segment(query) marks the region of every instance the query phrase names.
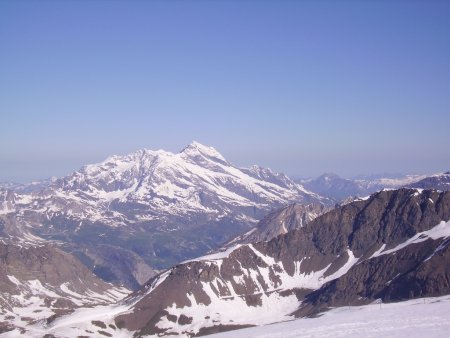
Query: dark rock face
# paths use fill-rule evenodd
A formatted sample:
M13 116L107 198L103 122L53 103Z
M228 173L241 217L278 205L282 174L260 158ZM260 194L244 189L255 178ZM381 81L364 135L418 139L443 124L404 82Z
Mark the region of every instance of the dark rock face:
M309 224L307 228L314 230L313 240L317 248L323 252L338 253L348 246L358 258L364 254L365 250L381 243L388 243L392 246L402 242L416 233L427 230L441 221L449 219L449 195L439 193L435 191L425 191L421 194L414 190L401 189L393 191L382 191L374 195L366 201L355 202L332 210Z
M261 241L268 241L277 236L302 227L328 210L330 208L318 203L302 204L295 203L272 212L271 212L260 221L255 228L233 239L224 245L225 248L233 245L240 244L253 243Z
M229 325L254 325L286 319L288 315L305 316L313 315L332 306L369 303L377 299L392 301L424 296L437 296L449 293L450 269L450 223L450 192L424 191L420 193L416 190L401 189L392 191L382 191L363 201L356 201L339 207L322 215L300 228L279 236L269 241L235 247L223 253L214 254L178 265L149 281L146 286L129 297L130 311L115 317L116 326L135 331L137 335L156 334L168 335L173 333L195 335L219 326L225 329Z
M450 247L448 241L441 243L429 239L424 242L412 245L400 251L395 255L384 255L361 263L353 267L348 273L306 296L299 310L293 313L298 316L310 316L326 310L331 307L366 304L378 299L383 302L394 302L419 297L430 297L444 295L450 293ZM443 244L443 249L437 248Z

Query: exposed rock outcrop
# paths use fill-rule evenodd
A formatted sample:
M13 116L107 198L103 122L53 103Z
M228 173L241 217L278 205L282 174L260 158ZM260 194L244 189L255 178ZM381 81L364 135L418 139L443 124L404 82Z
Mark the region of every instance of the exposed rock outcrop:
M214 327L220 325L223 330L239 325L255 325L287 319L291 315L303 316L315 314L332 306L368 303L380 298L385 302L422 296L435 296L449 293L449 281L450 193L443 192L400 189L393 191L380 191L368 199L353 202L328 212L302 227L268 241L234 247L225 252L214 254L181 264L154 278L142 289L129 297L130 311L115 317L115 324L141 334L164 334L181 333L193 335L199 334L201 329ZM181 316L190 320L181 320L184 324L179 323Z

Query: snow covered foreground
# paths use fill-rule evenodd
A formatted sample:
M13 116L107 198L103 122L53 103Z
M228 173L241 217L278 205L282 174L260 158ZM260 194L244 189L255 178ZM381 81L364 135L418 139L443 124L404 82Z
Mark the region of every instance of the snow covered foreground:
M207 336L213 338L241 338L245 337L260 338L319 337L415 337L450 337L450 295L441 297L417 299L398 303L382 304L375 304L363 306L337 308L327 312L318 318L306 319L298 319L292 321L226 332Z
M421 337L450 337L450 295L440 297L417 299L396 303L337 308L329 311L317 318L304 318L285 322L226 332L207 336L213 338L265 338L320 337ZM29 331L22 333L16 330L0 334L0 337L40 337L49 332L59 337L74 337L91 332L94 337L105 337L95 333L99 328L92 324L92 320L101 320L105 321L126 310L124 306L101 306L96 308L86 309L79 309L72 314L59 319L52 325L46 329L38 326L40 325L28 327ZM119 338L133 337L133 332L125 330L116 330L110 335Z

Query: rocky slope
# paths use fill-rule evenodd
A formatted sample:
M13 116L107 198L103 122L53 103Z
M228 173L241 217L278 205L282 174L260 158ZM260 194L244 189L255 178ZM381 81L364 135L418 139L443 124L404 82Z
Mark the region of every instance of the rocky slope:
M53 181L48 187L28 193L6 190L0 191L0 214L8 215L28 231L45 239L63 242L65 250L72 253L94 270L97 275L108 281L122 283L131 288L136 288L154 274L154 270L162 269L188 258L196 257L218 247L238 234L250 230L267 212L293 202L318 203L329 203L328 200L308 191L285 176L256 166L246 169L239 169L231 164L213 148L194 142L177 154L163 151L140 150L126 156L113 156L101 163L86 166L67 177Z
M400 189L375 193L370 198L349 203L328 212L299 228L268 241L234 246L226 251L205 256L179 264L151 279L142 288L115 305L81 309L44 325L40 324L26 327L29 337L50 334L63 337L100 335L121 337L178 335L193 336L292 319L296 316L313 316L331 307L368 304L377 301L388 302L420 297L450 294L450 192L424 191L413 189Z
M271 212L260 221L258 223L254 228L247 232L236 237L224 245L221 250L226 249L237 244L245 244L263 241L268 241L277 236L302 227L331 208L319 203L301 204L295 203Z
M73 256L59 249L54 245L29 235L19 243L13 244L8 240L0 240L0 334L7 332L12 336L26 333L31 325L47 326L60 316L69 314L81 307L90 307L114 303L125 296L130 290L115 287L102 281Z
M313 315L330 307L352 304L366 304L378 299L389 301L418 297L448 294L450 289L450 192L422 191L401 189L376 193L366 200L353 202L324 214L303 227L279 236L267 242L238 246L225 252L204 257L178 265L152 280L143 288L129 297L127 312L110 318L116 326L135 332L139 335L154 334L182 334L197 335L223 330L284 320L297 316Z

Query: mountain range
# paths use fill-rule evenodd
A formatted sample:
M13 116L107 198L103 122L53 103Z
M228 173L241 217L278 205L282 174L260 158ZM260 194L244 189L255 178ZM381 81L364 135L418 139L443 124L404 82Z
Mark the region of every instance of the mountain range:
M68 176L48 182L42 189L0 190L0 214L9 215L5 222L14 219L15 226L28 231L39 237L60 243L63 249L74 254L100 277L109 282L121 283L130 288L136 289L158 270L167 268L183 260L201 255L220 246L235 236L250 229L268 212L293 202L331 204L330 200L307 190L284 175L256 166L246 169L236 168L213 148L193 142L178 153L162 151L140 150L125 156L112 156L101 163L88 165Z
M391 178L359 178L357 182L326 173L315 180L295 182L286 176L260 167L236 168L213 148L193 142L178 153L162 151L140 150L125 156L113 156L98 164L88 165L66 177L25 185L3 184L0 190L0 335L11 338L18 335L54 337L97 336L115 337L183 335L190 337L246 327L320 315L332 308L446 295L450 289L450 172L428 176L413 175Z
M443 191L447 191L450 190L450 171L441 174L437 174L430 176L424 178L419 181L406 185L406 187L422 189L434 189Z
M175 266L163 274L149 281L145 287L128 298L130 308L126 313L113 317L117 325L142 334L168 334L175 333L204 334L217 331L284 320L297 316L312 316L331 307L368 304L378 299L386 302L412 298L448 294L450 285L450 192L420 191L410 189L378 192L365 201L355 201L326 213L298 229L279 236L270 241L238 246L220 254L207 256Z
M362 176L352 179L344 178L332 173L326 173L312 179L300 179L296 181L301 184L307 189L320 195L325 196L338 202L354 197L362 197L385 188L394 189L406 186L412 186L417 182L428 177L427 175L410 175L394 174L374 175Z
M110 336L161 336L172 335L193 336L289 320L299 317L313 317L331 308L346 306L359 306L376 302L390 302L422 297L434 297L448 294L450 287L450 192L410 189L379 191L365 199L357 200L335 208L296 229L269 240L250 244L239 244L226 250L180 263L152 278L145 285L116 304L76 310L69 315L56 318L44 327L37 325L24 329L32 335L41 332L68 337L95 334ZM19 331L13 330L10 336Z

